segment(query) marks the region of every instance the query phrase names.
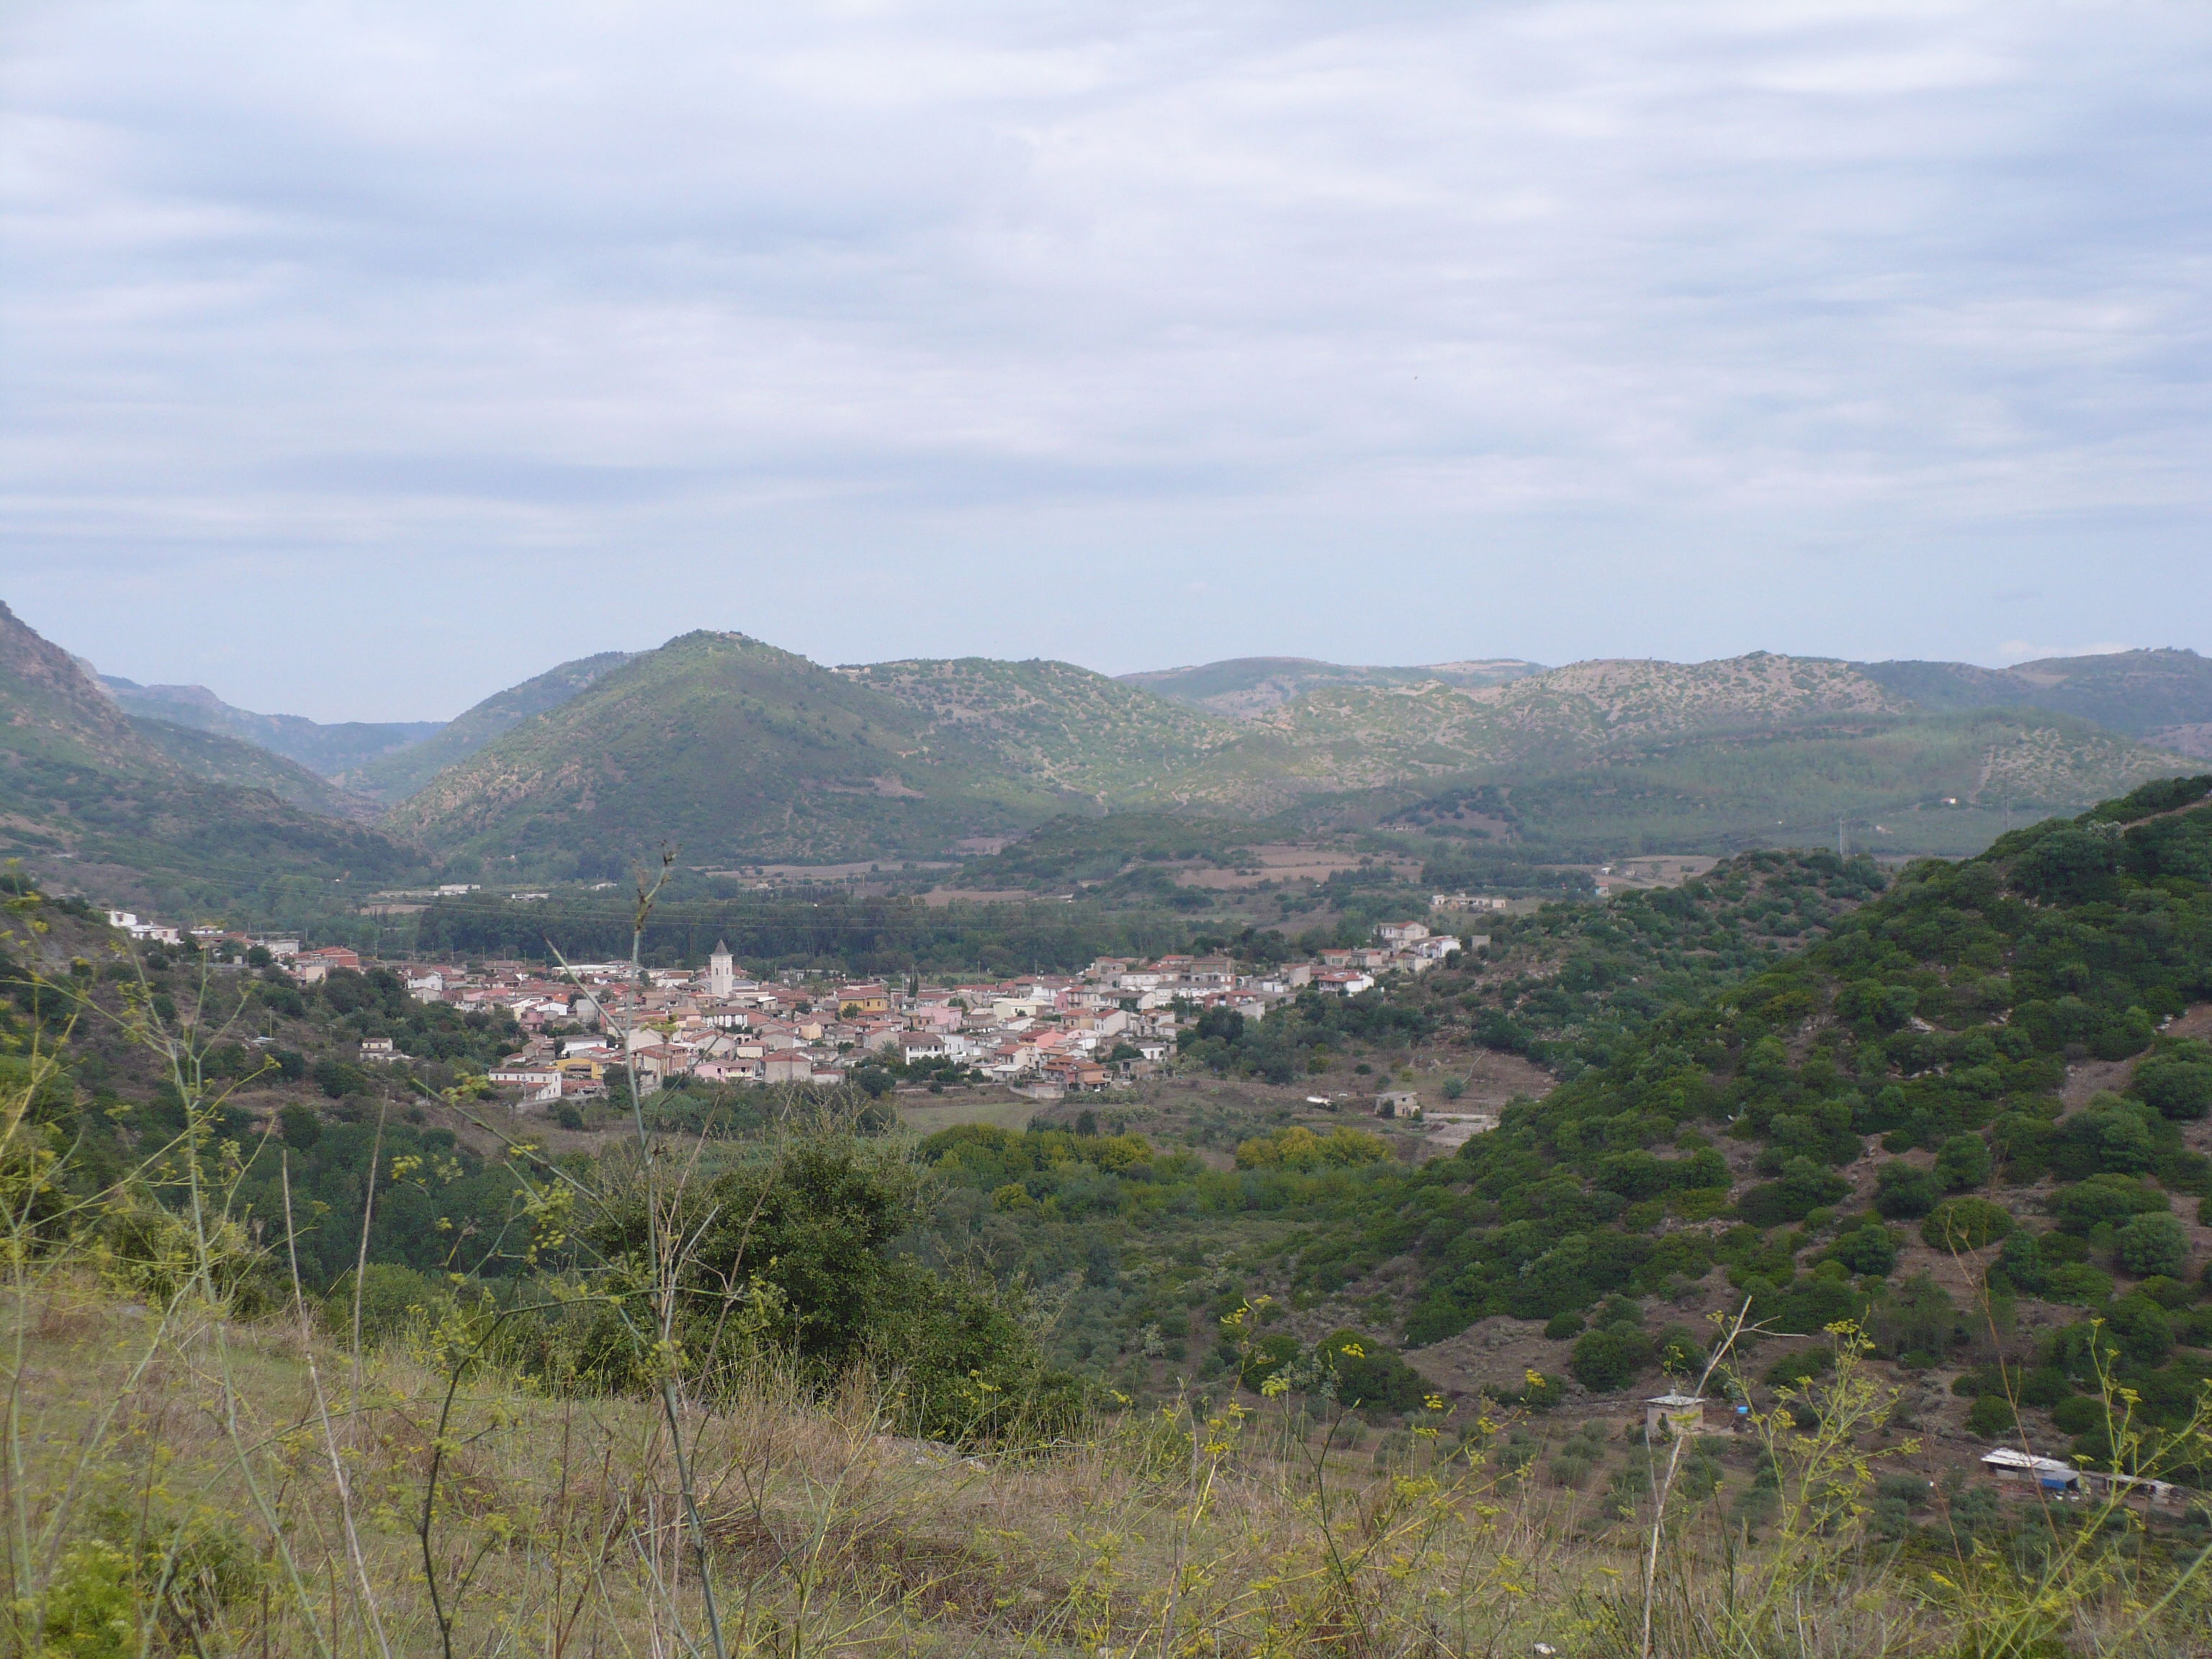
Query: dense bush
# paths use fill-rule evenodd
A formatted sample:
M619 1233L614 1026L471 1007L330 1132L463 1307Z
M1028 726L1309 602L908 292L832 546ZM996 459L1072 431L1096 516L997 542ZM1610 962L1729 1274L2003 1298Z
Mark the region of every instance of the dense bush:
M1736 1210L1745 1221L1756 1227L1767 1228L1801 1220L1813 1210L1835 1203L1850 1194L1850 1184L1805 1157L1790 1159L1779 1181L1752 1187L1738 1198Z
M2139 1215L2119 1228L2115 1241L2119 1261L2129 1273L2139 1278L2158 1275L2178 1276L2185 1270L2189 1254L2190 1235L2179 1219L2169 1212L2149 1212Z
M1967 1413L1965 1424L1970 1432L1984 1438L1996 1438L2010 1433L2018 1427L2017 1413L2011 1401L1999 1395L1986 1395L1975 1399Z
M1883 1164L1876 1172L1875 1208L1884 1216L1892 1218L1907 1218L1926 1215L1942 1195L1939 1183L1931 1173L1899 1160Z
M1975 1250L2001 1239L2012 1231L2015 1224L2009 1212L1994 1203L1973 1196L1946 1199L1928 1214L1920 1229L1923 1241L1932 1248L1945 1251Z
M1392 1349L1361 1332L1347 1328L1334 1333L1316 1346L1315 1363L1332 1377L1336 1401L1345 1407L1361 1409L1375 1419L1421 1409L1431 1391L1431 1386Z
M968 1438L1013 1419L1061 1422L1079 1403L1071 1380L1048 1370L1018 1310L988 1285L933 1272L895 1245L918 1217L919 1188L908 1165L865 1141L827 1137L798 1142L761 1161L734 1168L688 1198L673 1230L693 1241L682 1267L684 1340L705 1353L732 1320L731 1291L737 1290L755 1336L796 1356L826 1383L863 1360L897 1370L913 1426L936 1437ZM586 1233L599 1253L614 1261L634 1257L647 1243L643 1194L616 1194ZM617 1387L640 1384L647 1359L602 1319L580 1358L585 1372Z
M1886 1277L1894 1269L1901 1243L1896 1231L1877 1224L1859 1226L1840 1235L1825 1253L1827 1258L1839 1262L1855 1274Z
M1613 1392L1626 1387L1638 1375L1654 1365L1657 1357L1652 1340L1637 1326L1624 1322L1601 1327L1578 1338L1572 1351L1569 1368L1574 1377L1595 1393Z
M1938 1151L1933 1174L1936 1182L1948 1193L1968 1192L1984 1184L1992 1174L1994 1161L1986 1140L1979 1134L1962 1133L1947 1139Z
M1386 1161L1391 1157L1389 1145L1371 1132L1347 1126L1336 1127L1322 1136L1302 1126L1289 1126L1239 1144L1235 1153L1238 1169L1284 1168L1299 1171L1333 1167L1352 1167Z
M2141 1180L2108 1173L2085 1179L2060 1193L2052 1205L2061 1230L2070 1234L2085 1234L2101 1224L2118 1227L2138 1214L2170 1212L2168 1197Z
M2212 1111L2212 1046L2193 1040L2172 1043L2163 1052L2139 1062L2130 1091L2171 1121L2199 1121Z

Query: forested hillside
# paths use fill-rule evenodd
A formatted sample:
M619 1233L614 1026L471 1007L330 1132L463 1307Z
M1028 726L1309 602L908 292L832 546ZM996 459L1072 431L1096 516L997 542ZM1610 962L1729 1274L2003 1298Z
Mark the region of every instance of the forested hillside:
M265 714L235 708L203 685L142 684L117 676L99 675L96 681L129 714L191 728L253 745L281 757L322 778L331 778L387 754L421 742L442 729L436 721L322 723L295 715Z
M1340 1280L1402 1256L1419 1275L1405 1340L1436 1343L1485 1318L1549 1321L1562 1345L1607 1296L1672 1298L1689 1307L1734 1292L1778 1331L1814 1331L1840 1317L1864 1321L1895 1358L1933 1365L1995 1317L2012 1372L1976 1373L1974 1387L2069 1425L2065 1401L2091 1375L2090 1314L2100 1316L2154 1414L2185 1410L2212 1365L2212 1319L2197 1310L2205 1242L2197 1212L2212 1182L2202 1145L2212 1103L2212 1054L2189 1014L2212 994L2212 778L2154 785L2082 817L2017 832L1975 860L1914 866L1889 893L1827 923L1828 938L1739 984L1662 1011L1583 1073L1390 1195L1359 1240L1337 1236L1308 1247L1302 1274ZM1628 1378L1658 1358L1638 1316L1577 1340L1571 1352L1590 1378ZM2003 1308L1976 1310L1985 1275Z
M353 809L330 786L261 750L226 737L130 719L71 659L0 606L0 856L24 858L52 876L62 872L112 902L296 915L325 908L329 889L395 879L423 866L422 854L369 826L324 812Z

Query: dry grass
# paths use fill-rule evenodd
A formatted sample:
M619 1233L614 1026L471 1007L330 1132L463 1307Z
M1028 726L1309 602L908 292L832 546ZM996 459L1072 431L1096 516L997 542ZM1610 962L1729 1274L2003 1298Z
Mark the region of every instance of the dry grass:
M1642 1526L1601 1526L1580 1495L1506 1478L1484 1458L1416 1456L1414 1469L1382 1474L1268 1456L1266 1413L1126 1415L1076 1444L975 1456L890 1434L883 1389L857 1376L830 1399L810 1398L788 1369L762 1360L720 1411L687 1413L729 1650L750 1654L861 1653L1447 1656L1637 1653L1641 1646ZM359 1407L325 1394L343 1488L325 1453L315 1379L344 1376L350 1357L289 1318L241 1322L182 1300L165 1310L127 1302L80 1273L49 1276L12 1303L11 1462L0 1497L17 1538L9 1555L17 1641L34 1653L25 1614L82 1590L91 1537L136 1557L221 1558L203 1595L161 1591L143 1568L118 1604L131 1631L106 1647L71 1636L52 1653L441 1654L419 1526L447 1379L422 1341L369 1356ZM444 1437L428 1541L458 1654L673 1654L704 1651L700 1601L664 1419L653 1400L555 1398L489 1370L460 1392ZM2002 1596L2004 1573L1986 1562L1947 1604L1868 1556L1855 1531L1814 1512L1849 1496L1800 1482L1784 1498L1807 1507L1771 1544L1729 1558L1717 1520L1694 1512L1664 1522L1651 1650L1668 1655L1965 1654L1958 1614L1972 1597ZM2064 1612L2069 1648L1994 1647L1999 1652L2198 1653L2183 1620L2144 1626L2142 1589L2112 1578Z

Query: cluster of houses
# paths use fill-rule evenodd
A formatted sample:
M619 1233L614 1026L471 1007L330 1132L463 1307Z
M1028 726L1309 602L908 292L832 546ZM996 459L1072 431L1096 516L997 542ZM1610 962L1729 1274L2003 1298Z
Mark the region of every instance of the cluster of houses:
M416 966L405 970L411 994L461 1003L497 1000L533 1036L489 1077L529 1104L603 1094L611 1076L635 1076L640 1092L651 1093L683 1077L715 1083L841 1083L872 1061L979 1079L1048 1099L1143 1077L1165 1060L1183 1026L1216 1007L1260 1020L1309 988L1352 996L1392 972L1421 973L1462 948L1461 939L1406 923L1383 925L1374 946L1324 952L1320 959L1248 974L1230 957L1169 955L1150 961L1102 957L1075 975L1032 975L996 983L940 985L849 982L830 988L744 975L726 946L719 944L704 970L632 969L628 963L576 963L562 980Z
M1143 1077L1165 1060L1183 1026L1216 1007L1258 1020L1309 988L1352 996L1389 973L1421 973L1462 948L1462 940L1413 922L1382 926L1374 945L1252 974L1228 957L1170 955L1150 961L1103 957L1075 975L1033 975L993 984L798 983L744 974L726 946L718 945L703 971L633 968L627 963L577 963L556 975L524 963L394 964L411 995L468 1008L504 1007L529 1035L521 1048L489 1073L489 1081L529 1105L602 1096L612 1078L634 1076L645 1094L685 1077L711 1083L842 1083L872 1061L994 1082L1046 1099ZM293 948L280 959L303 982L361 964L351 951Z
M725 945L718 945L703 970L632 968L627 962L574 963L556 972L526 963L385 963L417 1000L509 1012L527 1036L488 1079L526 1105L605 1095L611 1078L633 1076L645 1094L685 1077L714 1083L841 1083L870 1062L896 1062L911 1072L974 1077L1047 1099L1140 1078L1166 1060L1182 1029L1214 1008L1259 1020L1307 990L1352 997L1392 975L1419 975L1489 937L1446 934L1411 921L1378 925L1370 944L1254 972L1227 956L1165 955L1152 961L1103 957L1076 975L1032 975L995 983L933 985L782 980L744 975ZM306 986L365 965L358 952L342 946L305 948L297 938L195 927L188 930L201 945L264 949L295 981ZM136 936L176 943L179 933L118 911L110 919ZM363 1046L364 1061L405 1060L388 1042ZM1389 1115L1419 1115L1419 1108L1392 1102Z

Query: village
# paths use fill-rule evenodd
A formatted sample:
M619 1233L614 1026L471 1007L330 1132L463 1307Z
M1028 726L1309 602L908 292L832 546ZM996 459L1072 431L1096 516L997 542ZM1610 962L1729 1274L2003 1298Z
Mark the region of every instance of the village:
M1150 961L1100 957L1077 975L1031 975L990 983L846 982L748 974L720 942L702 969L633 967L629 962L579 962L555 970L522 962L380 963L345 946L306 947L295 938L165 926L114 910L110 924L149 943L180 945L187 933L198 946L265 961L305 988L338 972L381 966L398 975L416 1001L447 1003L465 1012L504 1009L526 1035L522 1046L487 1073L487 1082L517 1109L603 1098L617 1078L647 1096L684 1079L714 1085L841 1085L859 1079L872 1063L945 1081L998 1085L1041 1102L1135 1082L1164 1068L1181 1032L1213 1010L1258 1021L1304 993L1353 997L1395 975L1420 975L1461 951L1487 947L1489 934L1453 935L1413 920L1378 924L1371 943L1249 974L1231 957L1168 954ZM1412 1119L1429 1115L1414 1093L1385 1090L1373 1103L1378 1115ZM1451 1146L1495 1121L1471 1112L1437 1126ZM364 1063L404 1063L391 1040L371 1038L361 1047Z

